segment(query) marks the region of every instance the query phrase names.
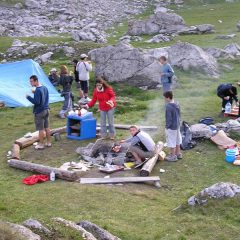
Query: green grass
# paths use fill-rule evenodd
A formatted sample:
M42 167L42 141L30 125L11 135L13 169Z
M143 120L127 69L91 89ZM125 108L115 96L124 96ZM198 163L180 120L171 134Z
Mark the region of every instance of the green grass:
M160 175L162 186L159 190L147 185L99 186L83 186L77 183L71 183L58 180L54 183L50 182L29 187L22 184L20 180L31 174L18 170L10 169L7 165L6 154L15 139L22 136L27 132L34 131L33 117L30 108L0 109L1 134L0 143L0 219L20 223L30 217L40 220L50 228L61 231L58 239L79 239L75 232L59 227L51 221L52 217L58 216L74 221L89 220L105 228L122 239L127 240L200 240L205 239L218 240L239 239L239 227L240 203L238 198L216 201L212 200L207 205L193 208L185 205L177 211L171 211L185 202L188 198L203 188L220 181L227 181L240 184L239 168L224 162L224 153L209 141L200 142L193 150L184 152L184 159L176 163L159 162L154 170L153 175L159 175L159 167L167 171ZM211 116L217 121L224 121L218 118L220 107L220 100L216 95L216 88L220 82L236 82L240 74L239 61L230 62L234 68L231 72L222 72L220 80L210 79L198 74L176 71L180 87L174 93L182 108L182 119L191 123L196 123L202 117ZM160 129L156 132L152 133L155 140L164 140L164 103L159 90L145 91L125 85L113 84L118 97L127 98L128 104L119 103L116 114L116 123L156 124ZM214 3L209 6L217 11L208 11L203 7L188 2L179 12L185 19L188 24L212 23L216 25L217 34L225 34L236 31L234 22L238 20L239 3L229 4ZM30 147L22 152L22 157L31 161L59 167L64 161L75 160L79 157L74 152L76 147L86 145L88 142L80 142L63 139L61 143L54 143L53 148L42 152L36 152ZM180 39L204 46L222 46L229 41L213 40L214 35L203 35L201 36L181 36ZM61 107L61 103L51 104L51 127L58 127L63 126L65 122L56 116ZM56 63L44 66L44 70L47 74L49 69L65 63L71 68L70 61L60 54L54 59ZM129 133L122 131L118 131L118 139L126 137ZM220 17L224 20L222 25L215 23ZM134 44L145 47L153 46L143 43ZM99 115L94 108L94 114L99 120ZM234 139L239 140L238 134L233 134ZM156 48L162 44L155 44ZM94 80L92 75L91 86Z

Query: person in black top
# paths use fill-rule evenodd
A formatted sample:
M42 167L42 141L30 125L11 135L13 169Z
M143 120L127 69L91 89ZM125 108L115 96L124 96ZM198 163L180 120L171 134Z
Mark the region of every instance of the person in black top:
M72 88L73 77L68 74L68 69L67 67L63 65L60 69L60 77L59 84L63 87L62 94L63 98L64 96L64 104L62 108L62 109L59 114L61 119L66 117L65 114L70 111L72 110L72 92L71 88Z
M79 61L76 59L75 58L72 62L74 67L74 72L75 82L77 82L78 84L79 80L79 74L76 68Z
M222 112L225 112L225 107L228 102L233 103L233 101L234 99L236 103L240 102L238 101L237 92L237 88L231 84L229 83L225 84L220 84L217 89L217 94L222 100Z

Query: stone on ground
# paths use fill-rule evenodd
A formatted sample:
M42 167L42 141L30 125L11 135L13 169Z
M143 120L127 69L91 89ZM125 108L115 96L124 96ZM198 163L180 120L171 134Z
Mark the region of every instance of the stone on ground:
M50 234L52 232L49 229L44 226L38 221L34 219L31 219L31 218L23 222L23 224L24 226L33 230L36 230L42 232L46 234Z

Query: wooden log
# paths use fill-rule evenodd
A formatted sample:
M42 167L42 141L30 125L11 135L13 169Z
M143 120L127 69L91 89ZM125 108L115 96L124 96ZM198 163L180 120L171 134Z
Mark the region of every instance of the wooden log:
M78 172L62 170L58 168L51 167L33 163L28 162L14 159L10 159L8 162L9 166L15 168L27 171L43 174L50 175L51 172L54 171L57 178L58 178L69 181L74 181L78 179L79 177L77 173Z
M91 233L96 239L101 240L121 240L121 239L113 235L107 231L103 229L95 224L92 223L88 221L81 221L78 225L85 229L87 231Z
M109 184L126 183L136 183L149 182L153 182L157 187L160 186L160 179L158 176L154 176L152 177L125 177L107 178L81 178L80 180L80 184Z
M20 147L22 149L31 145L39 140L39 132L37 131L33 133L32 132L32 136L28 138L23 137L16 140L15 143L16 145L17 143Z
M61 133L59 134L66 133L67 128L65 125L64 127L56 128L51 130L51 135L55 134L56 133Z
M152 171L155 165L159 159L159 154L160 154L162 150L164 145L163 142L158 142L156 146L156 151L155 155L151 158L145 163L140 171L140 176L149 176L149 175Z
M13 144L12 149L12 159L15 159L19 160L20 158L20 146L17 144Z
M66 220L62 218L58 218L60 217L56 218L53 218L53 222L54 221L58 223L62 224L75 230L79 232L83 238L83 239L90 240L99 240L96 238L90 233L80 226L71 221Z
M156 126L138 126L141 130L145 130L154 131L158 129L158 127ZM129 129L131 125L116 124L114 125L116 129L129 130ZM100 124L97 124L97 127L100 127Z
M32 133L32 137L28 138L23 137L16 140L15 143L16 145L17 143L20 147L22 149L27 147L38 141L39 141L39 132L37 131ZM58 128L56 128L51 130L51 135L55 134L56 133L65 133L66 131L66 126Z

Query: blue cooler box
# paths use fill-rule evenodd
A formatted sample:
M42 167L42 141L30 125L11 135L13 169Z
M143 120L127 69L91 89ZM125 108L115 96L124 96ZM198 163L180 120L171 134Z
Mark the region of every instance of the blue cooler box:
M82 116L75 115L71 115L67 117L67 138L69 139L80 140L84 140L89 139L96 138L96 127L97 123L95 118L93 117L93 113L91 112L89 112Z

